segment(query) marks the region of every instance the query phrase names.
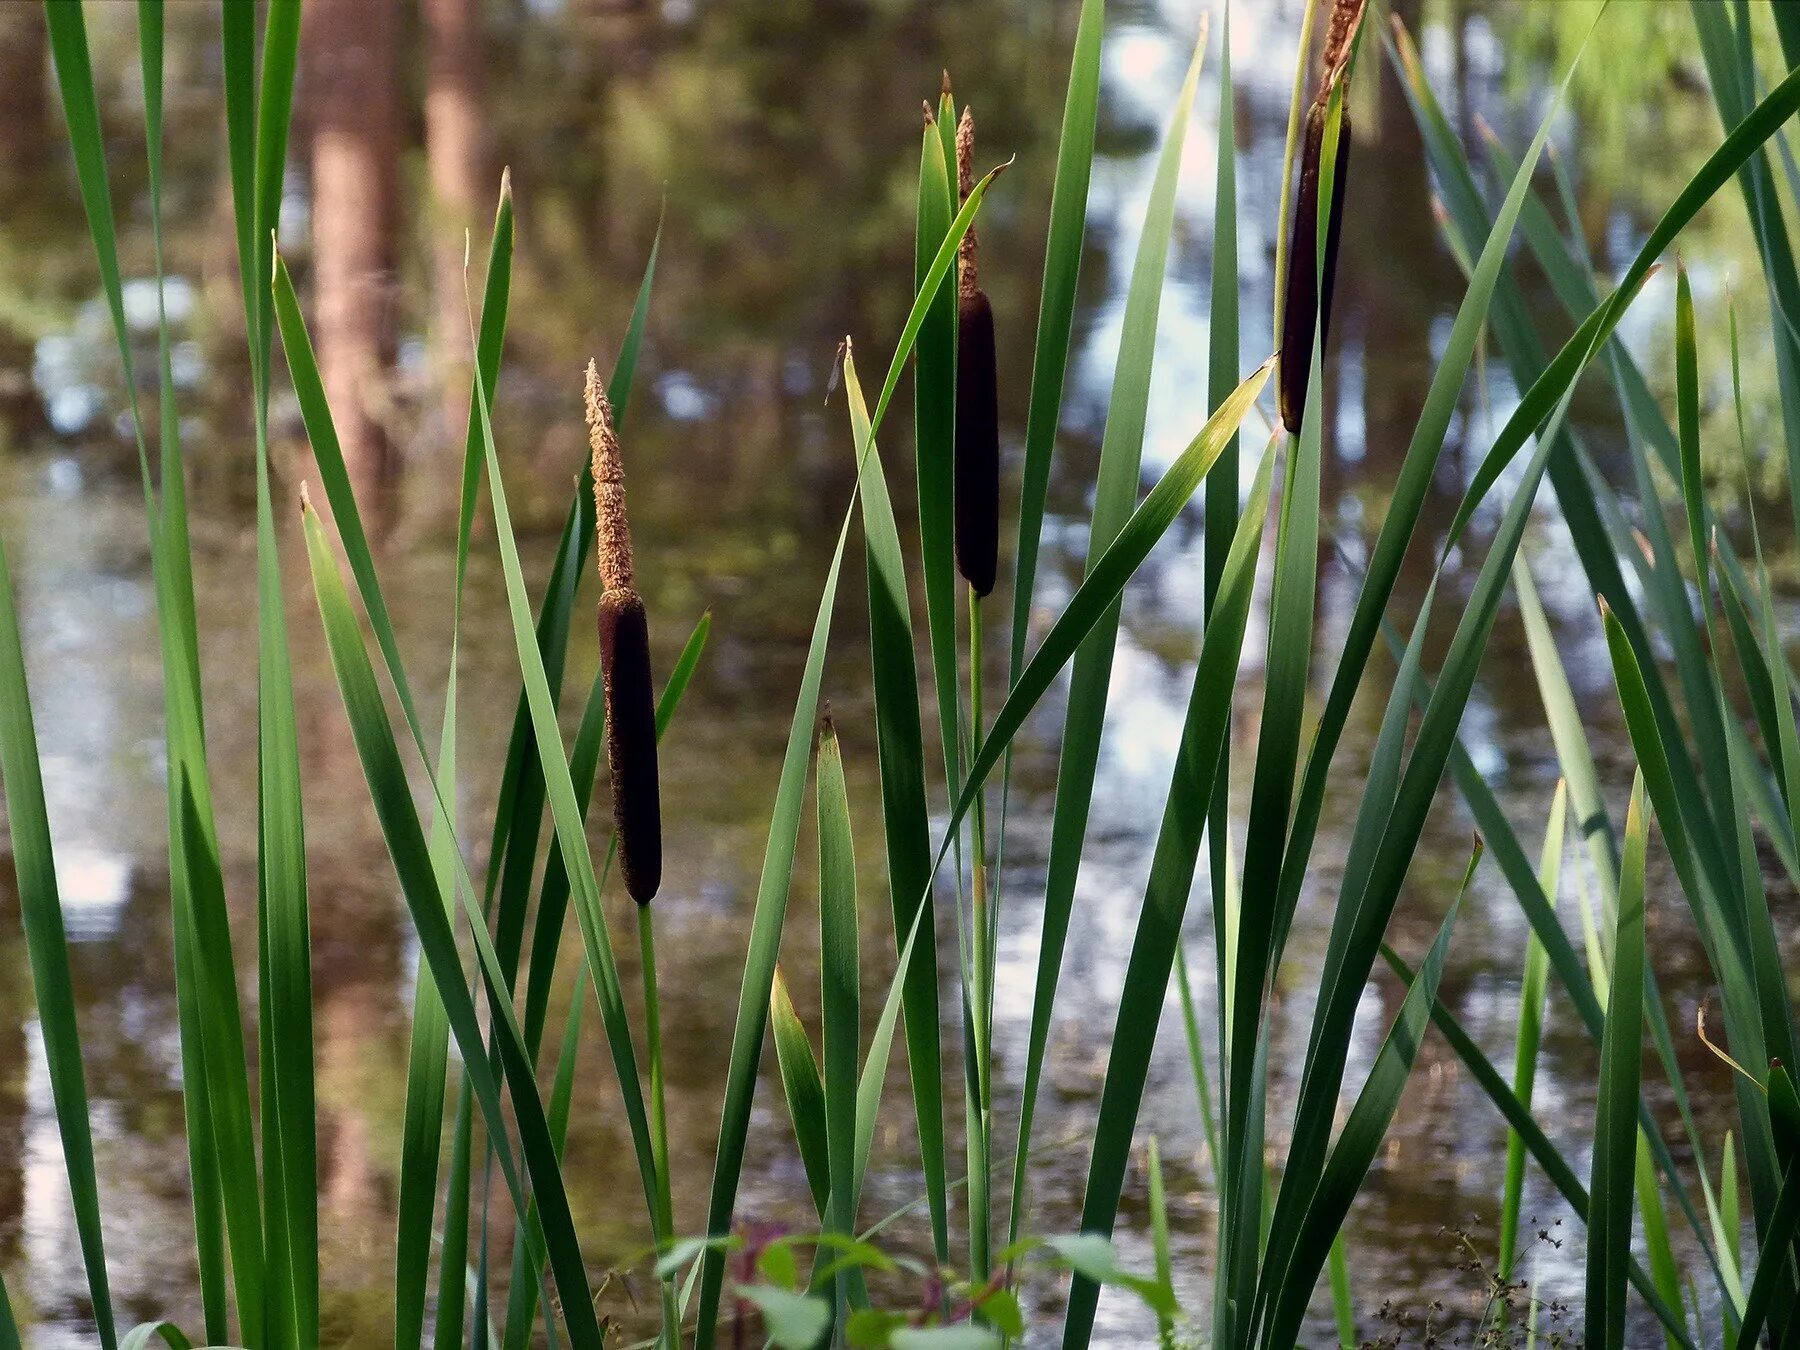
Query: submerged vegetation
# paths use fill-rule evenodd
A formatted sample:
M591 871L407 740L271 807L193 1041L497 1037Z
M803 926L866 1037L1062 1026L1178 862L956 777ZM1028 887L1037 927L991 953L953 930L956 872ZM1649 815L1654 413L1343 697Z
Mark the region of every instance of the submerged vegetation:
M107 156L82 6L45 5L79 190L125 371L154 572L165 706L170 894L200 1324L130 1327L110 1287L80 1029L15 596L0 552L0 763L48 1077L94 1331L103 1345L320 1343L312 931L285 586L309 580L363 776L421 955L413 989L397 1225L391 1241L395 1343L958 1347L1095 1339L1102 1294L1141 1304L1164 1345L1378 1341L1414 1326L1353 1279L1346 1225L1434 1028L1508 1127L1497 1233L1464 1233L1484 1343L1778 1344L1800 1337L1800 1060L1778 915L1800 884L1800 676L1792 669L1754 508L1745 540L1708 500L1701 347L1718 342L1742 368L1736 321L1704 338L1678 262L1674 408L1664 408L1618 332L1652 275L1715 197L1747 213L1779 321L1756 341L1773 347L1789 483L1800 494L1800 282L1788 218L1800 190L1783 134L1800 107L1800 9L1695 0L1692 23L1725 134L1624 268L1602 273L1588 254L1561 168L1546 153L1561 93L1521 155L1494 141L1476 165L1438 103L1410 35L1363 0L1310 0L1291 109L1281 199L1239 203L1228 3L1199 32L1172 107L1136 242L1090 512L1084 575L1047 624L1033 626L1051 464L1061 420L1095 148L1104 0L1080 0L1053 186L1011 560L1002 548L998 347L1025 341L1023 315L997 321L977 274L976 223L1006 164L978 173L973 119L948 80L926 106L910 307L871 403L850 339L840 350L854 480L810 627L741 967L701 993L737 996L710 1177L677 1178L670 1145L653 903L670 855L693 841L664 835L657 749L705 655L711 619L701 615L659 693L626 517L623 437L656 276L654 247L608 381L588 362L584 395L590 454L534 608L503 474L495 401L512 289L514 216L503 179L471 343L443 716L432 738L292 278L275 246L302 13L300 0L222 6L228 153L256 433L258 898L254 934L232 932L209 763L179 411L163 312L155 371L143 379L126 314ZM1035 1121L1088 838L1126 588L1204 488L1206 621L1112 1027L1088 1027L1105 1086L1080 1145L1088 1156L1074 1233L1031 1232ZM1438 226L1467 283L1380 520L1369 540L1336 537L1320 505L1327 415L1324 350L1358 151L1346 101L1353 70L1386 60L1401 80L1442 200ZM1191 392L1192 438L1145 492L1144 446L1160 308L1203 60L1220 62L1208 389ZM1207 1204L1217 1227L1207 1307L1174 1294L1163 1160L1154 1137L1142 1155L1154 1267L1132 1270L1112 1244L1173 979L1203 1126ZM1464 715L1503 605L1516 604L1561 777L1534 861L1462 738ZM1610 663L1637 774L1618 827L1523 548L1547 478ZM566 1180L578 1054L591 990L642 1201L609 1197L646 1241L636 1254L585 1244ZM1063 694L1041 924L1030 987L1001 989L1014 738L1053 688ZM519 674L504 761L459 760L456 656L484 484ZM1529 926L1510 1079L1439 996L1460 920L1497 871ZM825 662L853 542L862 541L882 834L856 838ZM1480 831L1422 953L1388 939L1434 805L1455 791ZM775 1228L745 1221L738 1204L758 1090L778 1092L816 1214ZM1571 1016L1598 1056L1595 1118L1580 1123L1581 1159L1534 1094L1546 1007ZM1574 1311L1540 1299L1521 1274L1535 1171L1580 1219L1585 1282ZM1519 393L1469 469L1447 528L1423 511L1490 341ZM1271 207L1280 349L1246 371L1240 365L1239 216ZM781 974L782 955L813 941L787 919L809 795L816 835L822 1042L817 1049ZM269 405L278 335L323 499L285 510L270 466ZM1651 936L1672 923L1697 932L1723 1031L1671 1023ZM163 6L140 0L145 152L161 279ZM917 1134L916 1201L885 1217L863 1199L877 1129L904 1117ZM565 673L589 549L595 550L600 674L567 741ZM865 1018L867 871L879 854L892 916L894 975ZM1600 464L1567 415L1577 393L1606 400L1623 432L1627 474ZM916 534L895 506L900 463L880 440L910 374ZM603 898L614 860L635 905L642 989L629 989ZM1696 1117L1688 1087L1696 1062L1734 1074L1736 1120L1715 1136ZM1355 556L1354 613L1322 641L1321 556ZM499 783L484 866L455 817L469 772ZM1528 256L1568 312L1553 355L1514 269ZM572 910L579 965L561 1039L545 1054L553 987ZM1307 1027L1291 1102L1270 1091L1278 1021ZM1189 900L1203 871L1213 1002L1195 995ZM1366 764L1345 770L1351 708L1380 692L1379 730ZM1029 1008L1022 1066L994 1052L997 1000ZM994 684L983 603L1011 587L1005 678ZM1234 801L1233 724L1255 725L1250 793ZM1391 973L1400 989L1370 1054L1366 992ZM1303 903L1327 915L1322 952L1289 952ZM1432 558L1432 582L1415 608L1397 596L1403 560ZM1466 593L1439 596L1451 557L1486 546ZM613 830L588 820L604 750ZM1354 821L1343 856L1319 837L1327 810ZM31 1327L0 1289L0 1348ZM1741 381L1728 419L1752 459ZM908 1101L888 1090L902 1030ZM239 965L251 968L256 1002L239 1000Z

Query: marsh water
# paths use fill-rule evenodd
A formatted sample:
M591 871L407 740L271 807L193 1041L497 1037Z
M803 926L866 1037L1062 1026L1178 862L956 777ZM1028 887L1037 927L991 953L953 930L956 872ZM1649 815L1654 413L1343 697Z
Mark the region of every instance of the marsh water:
M513 316L496 426L533 583L541 583L581 457L580 368L614 355L660 217L662 257L626 437L639 570L662 671L707 610L713 639L663 754L667 873L657 904L678 1228L700 1228L750 913L805 645L853 472L843 401L828 389L838 339L854 335L866 380L882 368L908 307L919 110L946 65L978 117L983 159L1017 158L982 223L983 277L999 318L1004 439L1016 467L1073 5L1035 0L516 1L488 6L475 48L487 179L510 163L520 220ZM198 1322L170 955L159 664L142 504L121 387L41 44L10 15L4 80L27 110L0 123L0 523L19 591L86 1051L114 1287L126 1315ZM322 646L293 514L281 512L305 779L314 951L325 1332L333 1343L375 1345L391 1335L391 1250L415 948ZM169 244L184 438L193 464L195 546L209 741L246 1004L253 1001L256 705L248 400L222 141L216 6L171 7ZM1113 1017L1198 645L1202 531L1191 512L1128 590L1100 771L1036 1133L1027 1229L1074 1229ZM1430 183L1405 103L1371 42L1357 90L1356 164L1328 374L1327 530L1354 545L1376 525L1463 285L1433 226ZM1413 1338L1478 1316L1497 1223L1504 1127L1440 1041L1431 1038L1347 1232L1362 1335ZM1077 584L1124 294L1156 154L1203 8L1194 0L1109 5L1102 111L1067 403L1051 483L1036 631ZM392 308L397 353L379 401L395 506L382 569L416 687L443 687L458 450L440 356L461 298L447 292L410 67L403 70L393 271L357 279ZM1680 5L1634 5L1612 15L1555 137L1601 268L1621 261L1719 134ZM36 1345L86 1345L90 1324L9 868L0 887L0 1270ZM1395 4L1420 35L1433 81L1473 146L1479 118L1517 151L1534 129L1567 37L1543 4ZM1300 0L1239 0L1233 8L1246 370L1267 354L1276 203ZM1203 421L1218 89L1210 55L1187 143L1145 449L1146 475L1166 465ZM1020 1090L1061 712L1059 687L1022 736L1009 815L996 1033L1003 1143ZM463 823L472 860L481 859L518 678L497 559L485 524L472 563L461 642ZM854 565L841 592L825 688L847 751L864 898L865 1007L872 1017L891 970L862 582ZM1463 722L1465 744L1534 849L1557 772L1510 607ZM1353 717L1279 990L1271 1131L1280 1142L1341 861L1384 691L1373 687ZM576 1216L596 1271L639 1252L647 1234L607 1055L591 1033L581 1060L567 1165ZM1197 1314L1209 1299L1214 1195L1172 990L1138 1133L1157 1135L1169 1172L1176 1287ZM1631 770L1589 595L1546 489L1527 546L1611 792ZM1502 878L1486 867L1460 920L1443 996L1495 1058L1510 1057L1526 928ZM154 312L130 7L90 6L133 315ZM1652 949L1704 1122L1721 1128L1730 1082L1688 1032L1707 989L1676 892L1655 876ZM810 1201L769 1056L738 1208L748 1222L798 1224ZM1423 951L1467 861L1471 822L1445 787L1390 933L1403 953ZM1536 1092L1546 1126L1584 1171L1597 1053L1555 998ZM1425 515L1434 542L1512 392L1497 359L1469 389ZM1736 195L1722 195L1683 243L1706 306L1756 279ZM1540 1297L1579 1303L1582 1235L1547 1184L1534 1174L1526 1196ZM895 1054L864 1218L904 1207L920 1194L901 1054ZM803 1012L816 1008L816 880L805 829L781 962ZM305 78L281 233L310 298L313 227ZM1324 553L1315 671L1321 690L1358 581L1344 555ZM1627 332L1653 376L1665 369L1670 289L1654 281ZM1118 1227L1126 1264L1151 1265L1144 1175L1132 1169ZM1204 1017L1215 1006L1205 881L1188 913L1188 952ZM1235 764L1243 789L1261 661L1261 597L1245 653ZM297 416L277 384L276 451L286 501L307 468ZM1350 1074L1366 1066L1399 994L1385 975L1370 984ZM882 442L910 538L910 439L903 396ZM1097 1340L1147 1344L1154 1328L1143 1307L1109 1293ZM1576 410L1602 455L1620 434L1601 398ZM954 930L942 924L946 1045L955 1045ZM566 688L585 692L598 656L580 622ZM1567 325L1534 271L1524 269L1548 338ZM1423 592L1430 549L1417 548L1395 613ZM640 1322L624 1283L608 1285L604 1309L629 1326ZM1480 525L1451 573L1456 596L1484 552ZM1047 1319L1063 1294L1047 1277L1024 1292ZM915 1213L890 1238L916 1251L928 1241ZM990 671L1003 669L1006 633L988 626ZM637 988L633 943L619 942L628 991Z

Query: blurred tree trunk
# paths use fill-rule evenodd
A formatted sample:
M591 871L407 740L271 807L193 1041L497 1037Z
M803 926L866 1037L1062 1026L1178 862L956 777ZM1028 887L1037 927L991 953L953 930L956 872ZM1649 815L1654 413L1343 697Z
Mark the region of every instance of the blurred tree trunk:
M484 202L495 190L488 180L486 135L482 99L483 34L479 0L421 0L427 45L426 144L432 195L431 233L434 261L435 320L434 349L442 392L443 444L447 450L458 445L466 425L472 363L464 285L465 241L482 217Z
M39 5L0 5L0 209L25 232L25 216L38 217L43 212L42 189L34 180L49 160L51 141L47 88L48 70L47 24ZM0 325L0 441L12 446L25 443L48 427L43 400L31 378L36 336L29 324L15 319ZM74 220L48 222L34 219L33 226L59 231Z
M50 143L47 88L47 26L41 9L35 5L0 5L0 171L19 178L36 171L45 161Z
M400 129L399 62L400 6L390 0L312 0L307 27L306 97L311 128L312 218L317 354L346 461L370 529L383 533L392 523L397 461L390 431L391 377L396 345L398 186Z

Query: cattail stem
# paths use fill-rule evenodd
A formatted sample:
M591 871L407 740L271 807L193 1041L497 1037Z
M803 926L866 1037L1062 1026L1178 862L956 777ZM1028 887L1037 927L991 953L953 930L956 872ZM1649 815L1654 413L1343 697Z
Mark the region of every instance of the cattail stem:
M658 1173L660 1217L664 1241L671 1240L673 1232L671 1189L668 1161L666 1111L653 907L643 906L637 911L645 1013L646 1053L650 1070L652 1149Z
M975 1059L973 1086L974 1105L971 1150L979 1143L982 1173L985 1177L992 1118L991 1080L993 980L993 929L989 911L986 860L985 792L978 792L970 813L971 854L970 975L970 1002ZM971 754L985 735L983 707L983 610L981 594L971 587L968 597L969 631L969 733ZM990 1213L988 1186L983 1185L971 1191L970 1237L972 1270L978 1280L986 1278L990 1270Z
M985 792L978 792L970 813L972 849L971 867L972 945L976 957L977 1006L978 1022L985 1028L991 1004L992 944L993 929L989 911L985 841L986 835ZM969 624L969 708L971 752L979 747L985 734L983 706L983 598L971 590L968 602ZM983 1100L986 1101L986 1055L981 1055L979 1066L983 1075ZM977 1039L985 1046L985 1036Z
M668 1147L665 1082L653 910L651 905L638 905L637 912L645 1017L645 1037L651 1089L651 1144L657 1191L654 1224L659 1251L674 1240L671 1175ZM679 1306L672 1275L660 1283L664 1325L657 1344L669 1350L679 1350L681 1339Z

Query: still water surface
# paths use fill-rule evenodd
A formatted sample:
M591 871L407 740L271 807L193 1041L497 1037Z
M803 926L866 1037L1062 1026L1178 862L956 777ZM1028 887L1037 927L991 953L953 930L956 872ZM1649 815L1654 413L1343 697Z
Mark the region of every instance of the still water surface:
M693 621L712 610L713 642L663 754L667 873L658 905L678 1228L700 1227L741 963L772 795L814 606L852 477L843 408L825 389L837 339L854 334L872 379L907 309L918 106L947 63L980 117L984 158L1020 157L983 220L983 276L1001 327L1005 439L1017 453L1072 6L989 0L939 7L716 0L577 14L551 2L506 10L487 33L492 132L517 184L520 231L513 331L497 414L533 577L543 577L582 441L579 369L614 353L660 210L666 209L661 271L626 439L639 567L665 671ZM12 340L0 522L17 578L79 994L115 1284L125 1315L197 1321L168 927L158 653L140 500L85 239L53 116L41 173L8 175L1 215L29 251L5 264L27 340ZM312 887L326 1332L333 1341L372 1345L390 1333L392 1231L415 951L324 654L294 532L286 539ZM255 640L241 334L226 319L236 286L215 166L220 120L211 7L172 11L171 244L184 337L178 364L196 480L196 561L212 756L247 1004L254 903ZM1032 1231L1073 1229L1115 1005L1197 650L1201 533L1193 517L1180 522L1128 594L1100 775L1035 1137L1050 1148L1033 1169ZM1330 367L1327 520L1345 538L1376 523L1462 285L1433 233L1429 185L1399 90L1385 74L1359 89L1357 163ZM1048 622L1080 578L1086 516L1130 264L1161 134L1200 15L1194 0L1114 4L1068 405L1054 469L1037 622ZM1382 1306L1455 1323L1480 1307L1456 1228L1487 1254L1497 1223L1502 1124L1434 1038L1348 1229L1364 1335L1392 1331ZM84 1345L89 1322L13 894L0 890L0 1268L39 1345ZM382 567L416 686L442 688L453 469L430 393L429 274L411 261L393 279L408 327L394 397L408 461L402 524ZM1624 255L1716 133L1704 91L1665 72L1666 107L1622 132L1564 114L1559 134L1601 262ZM1167 463L1203 420L1218 91L1210 58L1186 148L1145 455L1147 474ZM1234 9L1246 369L1267 353L1274 217L1299 0L1242 0ZM1005 1140L1022 1070L1061 708L1055 692L1021 742L1009 829L996 1036ZM1548 58L1522 5L1477 4L1427 11L1423 44L1447 106L1522 146L1542 109ZM1515 619L1505 615L1464 724L1465 742L1529 842L1540 835L1556 772ZM457 805L472 849L483 845L517 677L497 563L489 545L474 560L462 640L464 795ZM862 584L845 582L825 688L845 743L863 868L868 1009L886 989L892 940L883 888ZM1208 1300L1214 1198L1172 993L1141 1119L1168 1161L1177 1289L1195 1311ZM605 1050L588 1037L568 1154L575 1215L596 1266L640 1249L645 1227ZM1352 718L1277 1006L1273 1132L1282 1128L1380 689ZM1443 995L1495 1056L1509 1055L1525 929L1503 882L1487 868L1460 922ZM1591 604L1546 492L1528 547L1612 790L1629 774ZM1584 1170L1595 1055L1573 1018L1553 1003L1537 1090L1542 1120ZM1446 792L1413 868L1391 935L1403 953L1422 952L1467 859L1469 821ZM772 1075L758 1098L739 1213L781 1223L807 1212L806 1186ZM1510 392L1497 362L1457 423L1426 521L1439 531ZM865 1215L904 1206L919 1188L898 1054ZM1581 1238L1546 1184L1533 1179L1526 1206L1549 1235L1530 1259L1545 1298L1579 1299ZM1663 885L1654 950L1679 1032L1704 991L1673 892ZM816 881L804 840L782 964L802 1009L816 1006ZM1706 294L1747 269L1733 196L1697 227L1688 258ZM133 267L147 244L126 77L106 89L121 117L112 150ZM1328 657L1355 595L1356 576L1325 557L1317 645ZM1118 1238L1128 1264L1150 1266L1144 1177L1128 1178ZM1264 613L1260 600L1247 645L1236 765L1248 763ZM1214 1006L1205 882L1187 918L1198 997ZM1378 978L1353 1050L1357 1082L1399 994ZM1098 1340L1146 1344L1144 1311L1108 1295ZM1655 283L1632 331L1653 370L1670 296ZM1694 1052L1689 1065L1708 1121L1725 1109L1726 1076ZM284 230L305 276L307 183L296 169ZM136 61L127 26L99 24L102 75ZM586 690L597 656L580 625L566 688ZM909 440L899 405L883 446L903 483ZM296 418L278 407L283 462L302 466ZM1460 594L1483 552L1479 529L1454 573ZM641 1317L615 1284L606 1311L634 1325ZM1416 600L1426 582L1422 548L1399 603ZM1046 1317L1062 1295L1047 1283L1026 1292ZM1655 171L1638 171L1651 134L1667 137ZM954 1045L955 987L945 979L946 1044ZM634 944L619 943L628 988L636 988ZM401 256L423 256L415 220Z

